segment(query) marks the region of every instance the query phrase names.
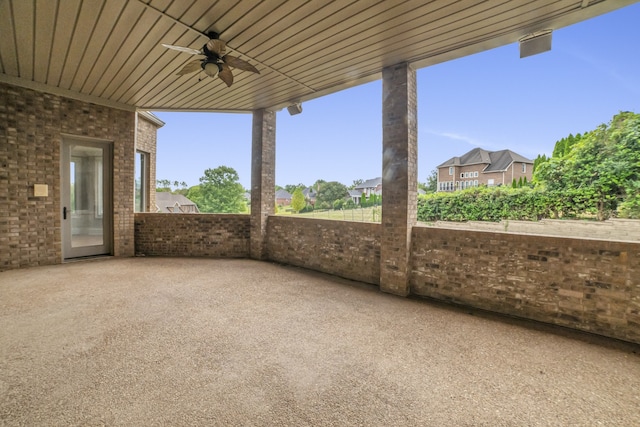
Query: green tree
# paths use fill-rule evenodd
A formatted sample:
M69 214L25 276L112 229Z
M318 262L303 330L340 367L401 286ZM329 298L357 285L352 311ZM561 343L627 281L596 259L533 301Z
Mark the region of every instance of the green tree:
M362 193L361 197L360 198L360 206L364 208L369 206L369 200L367 197L366 193Z
M300 183L296 185L290 184L288 184L284 186L284 190L285 190L291 194L293 195L296 189L303 189L307 187L304 184Z
M186 182L182 181L171 181L167 179L156 179L156 192L170 192L175 194L179 194L186 195L188 191L188 187Z
M426 193L435 193L437 190L437 179L438 173L436 169L435 169L430 172L430 173L428 177L426 183L418 183L418 188L422 189Z
M320 183L320 188L316 199L318 203L326 202L329 206L333 206L333 202L337 200L342 200L346 198L348 194L347 187L343 184L335 181Z
M535 174L535 172L539 165L548 161L548 159L545 154L541 154L543 155L538 155L534 161L533 168L532 172Z
M357 180L353 180L352 186L351 184L348 188L350 190L356 189L354 188L356 187L364 182L362 179L355 179Z
M246 211L246 205L244 199L244 190L242 186L239 182L239 177L235 169L225 166L220 166L214 169L205 169L204 176L200 178L200 185L190 189L187 195L188 198L196 203L201 212L214 213L237 213Z
M306 204L306 202L304 196L300 187L297 187L292 194L291 207L296 213L298 213L305 208Z
M167 179L156 179L156 191L159 192L171 192L171 181Z
M557 210L567 217L584 212L597 214L598 219L604 219L616 213L619 204L622 208L626 200L631 201L638 195L636 184L640 179L640 115L628 112L624 112L614 116L609 125L603 125L592 131L574 138L578 140L564 156L552 158L549 162L542 164L536 174L536 180L544 185L549 192L554 195L552 200Z
M569 136L561 139L555 143L552 158L560 158L568 155L576 144L577 144L582 140L583 136L579 133L576 135L570 134ZM535 163L534 166L535 169Z
M322 186L323 185L327 182L326 181L322 179L318 179L312 186L315 190L316 192L319 191Z

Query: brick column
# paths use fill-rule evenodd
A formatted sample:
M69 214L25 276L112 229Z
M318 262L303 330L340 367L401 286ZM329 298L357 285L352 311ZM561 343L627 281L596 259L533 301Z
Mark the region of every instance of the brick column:
M261 260L266 258L266 229L268 216L275 213L275 149L276 127L276 116L275 112L264 110L258 110L253 112L252 141L251 206L250 237L250 258Z
M405 297L409 293L410 245L412 227L416 223L417 213L417 89L416 72L407 64L397 64L383 69L383 162L382 185L382 224L380 258L380 290Z

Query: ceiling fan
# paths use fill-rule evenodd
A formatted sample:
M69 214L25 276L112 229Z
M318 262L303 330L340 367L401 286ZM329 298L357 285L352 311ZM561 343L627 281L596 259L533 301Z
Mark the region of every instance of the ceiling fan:
M237 57L226 54L226 42L219 39L219 35L214 32L209 32L207 36L211 39L199 50L187 47L164 44L161 46L179 51L195 55L204 55L205 57L201 59L196 59L187 63L176 75L185 75L202 69L206 75L213 78L217 76L229 87L232 85L234 78L231 68L234 68L259 74L258 69L248 62Z

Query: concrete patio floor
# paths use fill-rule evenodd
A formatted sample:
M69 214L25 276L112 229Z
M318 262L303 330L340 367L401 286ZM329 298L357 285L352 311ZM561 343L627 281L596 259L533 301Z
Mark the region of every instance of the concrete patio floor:
M226 260L147 258L105 259L0 273L0 425L208 425L339 425L514 426L591 425L640 426L640 357L637 346L567 330L424 301L385 295L373 287L309 271L249 260Z

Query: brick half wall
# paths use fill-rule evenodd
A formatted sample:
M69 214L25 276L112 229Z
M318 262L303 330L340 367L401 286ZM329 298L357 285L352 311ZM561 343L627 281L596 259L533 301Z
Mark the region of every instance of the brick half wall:
M250 219L249 215L221 214L179 214L157 213L136 213L135 218L135 249L136 255L226 258L249 258Z
M413 228L410 284L412 293L418 295L568 327L633 342L640 343L640 244L592 240L433 228L417 226Z
M267 256L269 260L319 271L354 280L379 285L380 269L380 224L316 219L269 216L267 228Z

